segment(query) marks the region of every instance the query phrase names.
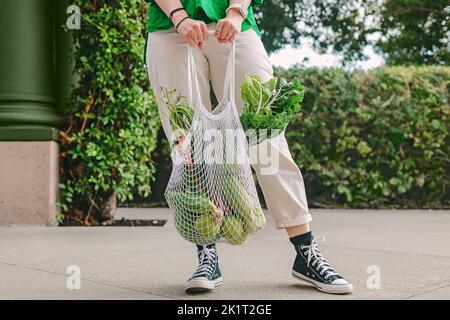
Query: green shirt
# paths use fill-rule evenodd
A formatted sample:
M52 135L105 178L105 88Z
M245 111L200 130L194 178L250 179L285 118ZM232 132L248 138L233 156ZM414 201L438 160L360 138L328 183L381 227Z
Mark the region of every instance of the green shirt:
M217 22L226 16L226 10L229 5L229 0L180 0L187 13L190 17L196 20L200 20L206 23ZM169 29L173 26L172 22L153 0L145 0L149 2L148 15L149 19L148 24L148 32L153 32L159 30ZM264 0L253 0L249 9L248 16L243 22L242 27L242 31L253 29L261 36L261 33L256 23L253 12L252 5L261 5Z

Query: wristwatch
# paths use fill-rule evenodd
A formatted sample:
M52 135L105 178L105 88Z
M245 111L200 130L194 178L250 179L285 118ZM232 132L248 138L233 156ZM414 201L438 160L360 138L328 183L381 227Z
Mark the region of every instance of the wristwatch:
M243 17L245 19L247 18L248 14L248 9L244 3L240 3L242 4L231 4L226 11L226 14L228 14L229 10L234 9L239 9L240 13Z

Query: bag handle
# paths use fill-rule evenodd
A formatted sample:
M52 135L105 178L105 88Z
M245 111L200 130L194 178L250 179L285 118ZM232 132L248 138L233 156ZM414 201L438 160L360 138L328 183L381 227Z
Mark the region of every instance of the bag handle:
M200 91L198 80L198 76L195 64L194 53L195 48L188 46L188 101L189 105L195 108L198 106L203 106ZM223 96L222 100L227 99L225 100L229 102L234 101L235 97L235 43L233 42L231 46L226 72L224 80Z
M223 99L229 99L225 101L231 102L235 100L235 82L236 84L235 75L235 42L233 42L231 46L228 62L227 68L224 80Z
M198 81L198 77L196 69L193 48L194 47L188 46L188 102L191 107L195 108L202 104L201 96Z

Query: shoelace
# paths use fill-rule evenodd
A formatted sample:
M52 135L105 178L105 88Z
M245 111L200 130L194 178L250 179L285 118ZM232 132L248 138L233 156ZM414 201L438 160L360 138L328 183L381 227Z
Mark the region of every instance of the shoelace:
M199 252L199 266L193 277L195 278L196 277L205 275L208 277L212 276L213 270L214 272L215 262L215 249L210 249L206 247L204 247L202 251Z
M339 274L330 266L326 260L321 254L318 248L318 242L325 242L325 236L320 236L313 239L310 245L304 246L300 246L301 250L308 249L303 255L308 255L307 262L307 266L315 267L317 264L316 270L320 272L320 276L325 274L324 279L327 279L332 276L338 276ZM312 259L312 264L311 262Z

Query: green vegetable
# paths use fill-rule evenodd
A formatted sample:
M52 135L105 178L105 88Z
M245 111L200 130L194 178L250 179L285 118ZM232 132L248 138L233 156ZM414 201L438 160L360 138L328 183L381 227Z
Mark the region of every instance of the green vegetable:
M178 192L166 191L165 196L168 201L177 204L174 219L175 225L181 236L187 240L195 243L199 241L199 239L212 240L216 237L220 230L221 223L223 219L224 213L205 195L183 192Z
M204 240L209 241L209 240L213 241L218 235L220 231L221 225L220 223L217 223L212 215L204 215L197 218L195 226L198 233Z
M174 223L176 228L178 232L182 237L188 241L193 242L198 241L201 237L194 225L194 223L198 217L196 214L188 212L181 212L174 215Z
M188 131L190 129L193 119L194 112L192 108L188 104L185 97L178 95L175 96L176 89L170 91L166 89L162 88L161 89L164 102L167 107L168 111L168 116L173 130L183 132L182 136L185 136L185 131Z
M244 230L249 233L251 234L255 233L260 230L265 226L266 222L266 220L262 210L260 207L256 207L252 209L252 214L247 216L242 217L244 224Z
M214 214L218 209L214 204L207 196L196 193L166 191L165 196L170 202L179 204L179 206L185 208L185 210L195 213L199 215L211 213Z
M290 82L288 82L284 79L273 78L266 82L257 76L253 75L247 75L245 81L241 87L241 94L244 104L244 109L240 119L244 130L251 131L250 144L255 144L279 134L282 130L283 131L292 119L295 113L300 110L300 105L304 98L304 88L297 77ZM268 130L267 136L260 136L260 129Z
M262 229L265 224L265 219L263 214L259 215L260 208L250 205L253 201L247 191L236 177L231 175L227 175L222 178L225 196L229 201L228 205L229 205L233 213L240 217L244 224L244 231L252 234Z
M249 235L245 230L242 220L236 216L229 215L224 218L222 225L221 236L224 238L232 245L239 245L243 243L248 239Z
M271 98L274 94L278 80L277 78L273 78L267 82L263 83L260 77L253 75L246 75L246 81L242 84L241 89L241 95L244 102L245 107L248 112L259 114L265 114L270 112L270 108Z

